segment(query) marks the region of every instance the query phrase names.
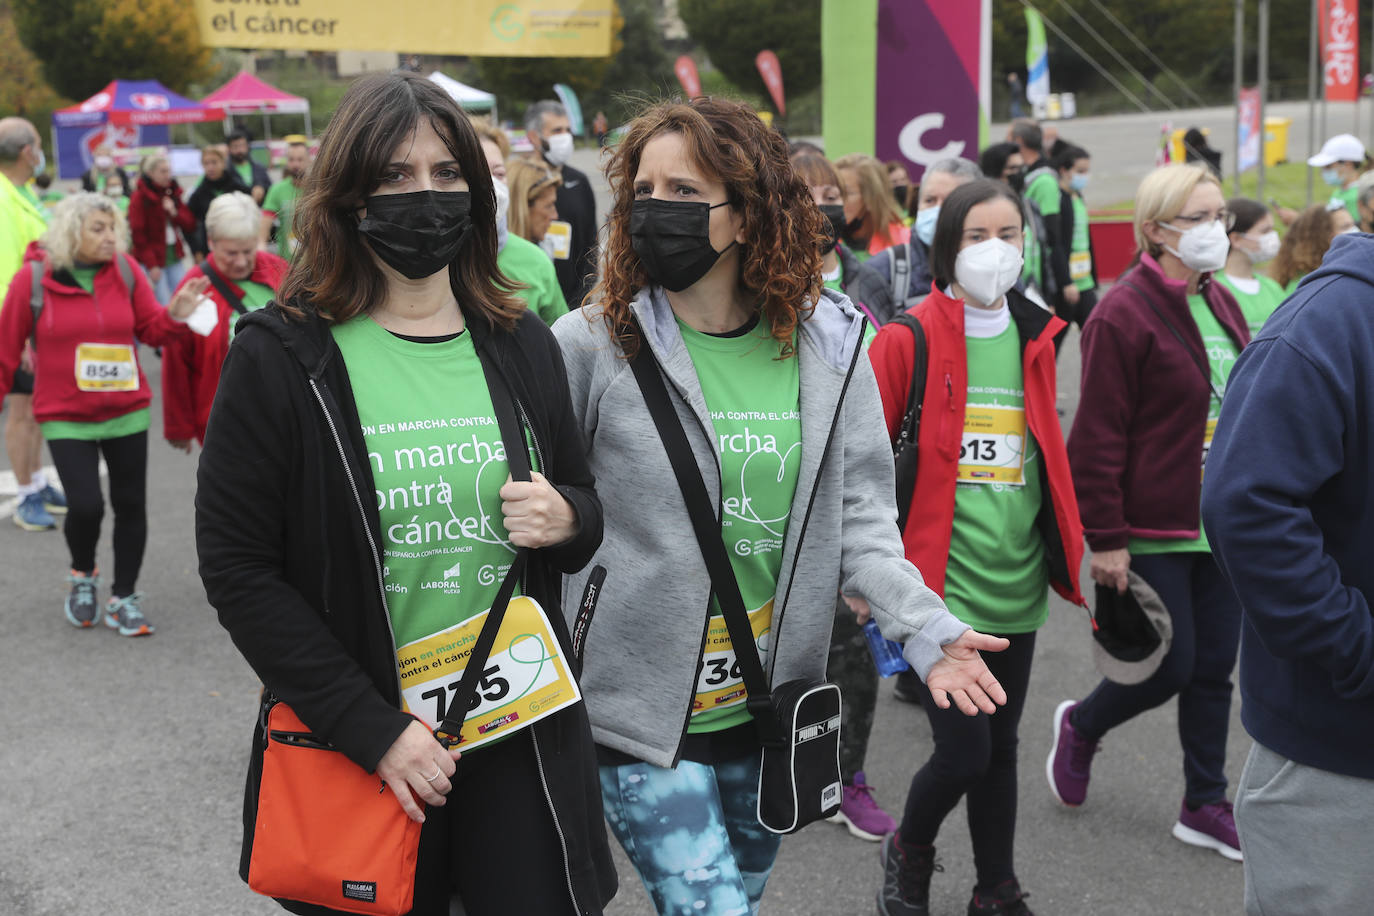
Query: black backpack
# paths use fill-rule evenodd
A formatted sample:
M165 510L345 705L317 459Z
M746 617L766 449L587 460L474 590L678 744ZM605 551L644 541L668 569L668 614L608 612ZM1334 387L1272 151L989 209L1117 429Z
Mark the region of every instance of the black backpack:
M914 353L909 391L901 423L892 442L895 471L898 528L904 531L915 489L918 465L918 441L928 364L928 346L925 332L918 319L909 311L901 311L890 323L908 327L914 338Z

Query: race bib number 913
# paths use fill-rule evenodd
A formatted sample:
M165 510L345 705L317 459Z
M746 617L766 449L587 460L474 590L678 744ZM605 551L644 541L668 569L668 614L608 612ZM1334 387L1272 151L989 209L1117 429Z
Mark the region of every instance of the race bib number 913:
M1026 432L1026 422L1024 409L970 404L966 408L956 480L966 483L997 483L1019 485L1024 483L1023 468Z
M579 688L570 672L541 605L526 596L511 600L466 714L458 747L468 751L524 728L581 700ZM415 715L433 729L443 719L457 690L469 657L489 612L484 612L462 623L403 646L397 653L405 711Z

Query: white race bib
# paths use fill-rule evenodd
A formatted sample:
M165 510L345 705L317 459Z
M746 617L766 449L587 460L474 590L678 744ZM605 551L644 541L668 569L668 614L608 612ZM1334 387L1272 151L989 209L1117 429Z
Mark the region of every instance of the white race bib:
M1023 471L1026 435L1026 420L1023 408L968 404L965 410L965 419L957 470L957 482L967 483L1024 485Z
M545 242L548 246L552 258L556 260L564 260L570 258L571 246L571 224L562 220L553 220L545 234Z

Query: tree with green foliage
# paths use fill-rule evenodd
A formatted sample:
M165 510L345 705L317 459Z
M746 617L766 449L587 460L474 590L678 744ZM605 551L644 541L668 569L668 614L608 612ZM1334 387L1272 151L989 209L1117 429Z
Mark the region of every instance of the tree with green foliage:
M743 91L768 98L767 89L756 69L755 58L760 51L770 48L777 54L787 95L803 94L818 86L821 78L820 25L822 0L680 0L679 12L693 39L705 49L713 66Z
M40 126L46 124L52 111L63 106L64 102L43 77L41 64L28 50L21 45L17 36L9 3L0 3L0 48L7 49L0 61L0 114L24 116Z
M39 59L48 82L61 93L75 99L85 99L115 79L155 79L180 92L206 75L211 51L202 45L192 4L178 0L12 0L11 6L20 41Z

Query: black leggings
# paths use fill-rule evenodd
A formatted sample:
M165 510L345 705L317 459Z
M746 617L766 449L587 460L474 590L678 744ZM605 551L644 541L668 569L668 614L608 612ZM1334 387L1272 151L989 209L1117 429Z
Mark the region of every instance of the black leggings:
M1008 701L993 715L966 716L954 706L944 710L937 709L927 688L920 693L931 725L935 749L929 760L913 777L900 830L904 843L931 846L944 819L963 796L967 795L967 812L979 888L987 888L1014 877L1013 851L1017 802L1018 727L1028 687L1036 633L1009 635L1011 644L1004 652L982 654L987 666L1006 691Z
M148 433L144 432L106 440L52 439L48 445L68 503L64 532L71 556L71 569L88 574L96 569L96 552L104 511L104 505L99 478L98 459L103 454L108 469L110 501L115 517L113 533L114 567L113 594L118 597L132 595L140 571L147 539L146 482Z

